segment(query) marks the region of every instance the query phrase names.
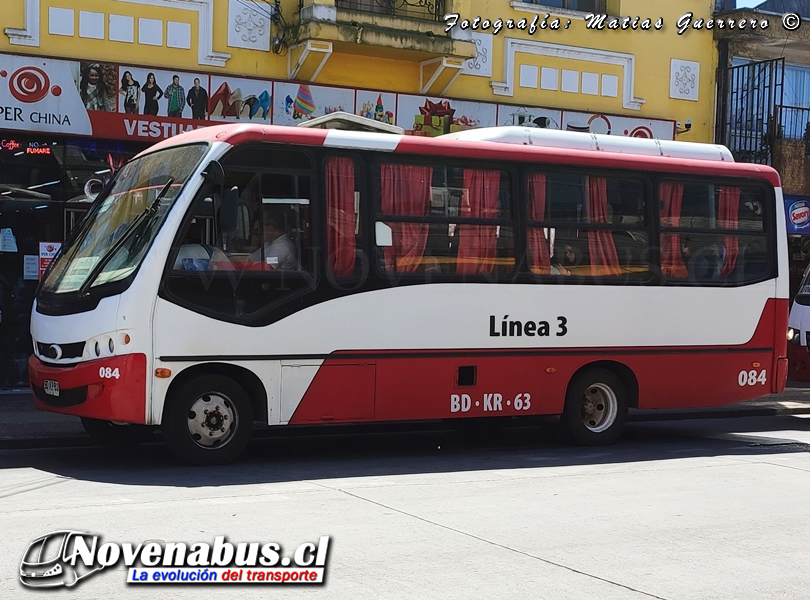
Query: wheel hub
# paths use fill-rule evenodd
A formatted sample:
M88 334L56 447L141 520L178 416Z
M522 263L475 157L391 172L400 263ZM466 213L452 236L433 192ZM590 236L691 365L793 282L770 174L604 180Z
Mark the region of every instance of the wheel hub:
M236 429L236 415L230 399L219 393L207 393L199 396L192 404L188 413L187 422L188 431L192 439L201 447L208 448L221 446L229 441Z
M586 428L596 433L604 431L614 423L618 414L618 401L614 392L609 386L599 383L588 387L584 393L581 401L580 410L582 421Z

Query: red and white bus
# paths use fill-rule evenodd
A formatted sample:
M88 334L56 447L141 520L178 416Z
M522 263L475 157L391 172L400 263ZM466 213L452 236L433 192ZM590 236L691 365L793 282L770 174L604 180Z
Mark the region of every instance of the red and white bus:
M39 409L81 416L90 434L115 441L135 437L139 425L160 426L172 450L189 461L205 464L229 462L245 448L255 420L272 426L558 415L575 440L587 444L611 443L622 432L628 408L651 409L712 406L737 402L784 390L788 307L787 248L779 176L768 166L736 163L722 146L568 133L516 127L474 130L433 138L350 131L223 124L187 133L160 143L129 162L97 200L43 280L33 312L30 379Z

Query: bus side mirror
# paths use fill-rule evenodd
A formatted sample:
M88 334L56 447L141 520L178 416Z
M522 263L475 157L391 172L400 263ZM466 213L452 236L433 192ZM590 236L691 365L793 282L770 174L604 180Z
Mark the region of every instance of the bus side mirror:
M220 187L220 188L224 186L225 176L223 166L217 161L215 160L210 162L202 173L203 177Z
M222 230L226 233L231 233L236 230L239 203L238 205L239 189L235 186L225 191L221 208L220 219Z

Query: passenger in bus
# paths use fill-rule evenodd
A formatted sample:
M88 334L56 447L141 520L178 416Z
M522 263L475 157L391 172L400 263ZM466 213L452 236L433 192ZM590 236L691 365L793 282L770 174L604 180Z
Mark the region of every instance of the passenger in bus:
M571 269L581 263L581 254L575 246L571 243L567 243L562 246L562 251L557 250L551 258L551 274L564 275L572 275Z
M716 244L688 236L684 236L681 243L682 256L690 280L700 281L715 280L719 279L723 263L723 250Z
M285 220L283 210L278 207L265 208L263 215L263 223L264 245L250 254L249 259L254 262L264 262L270 270L296 270L298 266L295 244L285 230Z

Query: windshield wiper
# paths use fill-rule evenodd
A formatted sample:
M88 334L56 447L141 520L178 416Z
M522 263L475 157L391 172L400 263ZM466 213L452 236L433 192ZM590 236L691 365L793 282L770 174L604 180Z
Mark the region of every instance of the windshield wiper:
M175 178L169 178L154 200L148 208L140 214L124 232L105 255L92 270L78 291L79 296L86 296L89 294L88 289L111 259L117 252L128 240L141 224L147 221L147 218L155 214L159 208L160 202L165 194L170 188Z

